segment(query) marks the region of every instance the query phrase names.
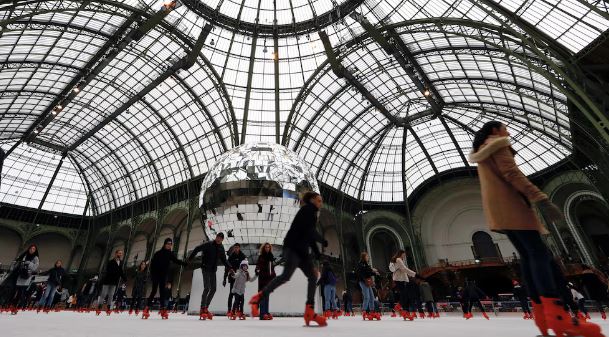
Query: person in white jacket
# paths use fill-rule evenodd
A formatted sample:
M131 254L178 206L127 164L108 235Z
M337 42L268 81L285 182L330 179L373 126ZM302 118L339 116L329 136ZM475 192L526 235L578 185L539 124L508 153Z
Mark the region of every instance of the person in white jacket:
M410 269L405 265L406 253L404 250L398 250L396 254L391 259L389 270L393 273L392 278L399 292L399 302L400 308L396 308L404 319L412 320L413 318L409 312L416 313L415 302L409 293L408 288L415 284L410 284L410 280L409 277L416 277L416 272Z

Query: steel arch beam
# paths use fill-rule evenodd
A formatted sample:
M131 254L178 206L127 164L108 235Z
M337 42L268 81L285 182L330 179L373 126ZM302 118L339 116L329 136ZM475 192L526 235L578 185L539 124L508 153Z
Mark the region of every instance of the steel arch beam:
M382 144L383 140L387 134L391 130L391 126L386 126L382 132L379 135L378 141L374 144L374 147L371 152L370 156L367 161L360 182L357 200L361 200L364 184L369 174L370 167L372 163L374 157Z
M100 213L96 212L97 211L98 211L96 203L94 198L93 197L93 190L89 181L82 168L78 162L77 162L72 154L68 153L67 155L71 162L75 165L80 177L84 180L85 183L88 190L88 193L87 193L90 197L93 209L93 214L96 215Z
M100 187L102 189L107 189L110 191L110 195L112 198L112 203L114 204L114 208L118 208L118 204L116 196L115 196L113 191L110 187L111 185L107 178L102 172L96 164L96 163L88 159L87 156L82 153L76 149L72 152L79 155L88 160L91 165L90 167L93 167L98 172L105 183L105 184ZM79 164L78 165L81 170L83 174L83 178L86 175L82 169ZM96 190L91 190L91 195L93 196L94 191ZM74 160L73 160L76 164L78 162ZM100 214L99 209L98 210L98 214Z

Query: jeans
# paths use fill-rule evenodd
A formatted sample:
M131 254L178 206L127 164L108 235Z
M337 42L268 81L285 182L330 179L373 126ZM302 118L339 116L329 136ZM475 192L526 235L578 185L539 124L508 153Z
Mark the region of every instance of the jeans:
M116 285L102 285L101 291L97 302L98 307L102 307L101 306L106 299L107 297L107 304L108 310L112 309L114 305L114 296L116 289Z
M269 296L266 296L261 299L259 303L260 317L261 318L263 318L265 314L269 314Z
M540 303L540 296L545 297L556 298L559 294L557 286L557 280L564 277L560 271L549 250L542 240L540 233L536 230L507 230L505 233L520 255L522 275L526 283L530 298L537 303Z
M312 259L309 257L302 257L288 248L284 248L283 253L283 257L285 261L285 265L282 274L273 279L262 291L262 296L266 297L281 285L289 281L296 269L300 268L307 278L308 283L307 288L307 298L306 305L313 305L317 281L317 277Z
M40 306L48 307L50 308L52 306L54 297L57 290L57 285L50 283L48 283L46 288L38 304Z
M328 310L336 310L336 287L337 286L328 284L324 286L325 305L325 309Z
M374 295L373 291L371 287L365 284L365 282L361 281L360 280L359 284L362 291L363 300L362 301L362 311L370 312L370 311L374 310L375 304Z
M203 278L204 290L202 294L201 303L201 308L208 308L215 294L216 290L216 272L210 272L202 271Z

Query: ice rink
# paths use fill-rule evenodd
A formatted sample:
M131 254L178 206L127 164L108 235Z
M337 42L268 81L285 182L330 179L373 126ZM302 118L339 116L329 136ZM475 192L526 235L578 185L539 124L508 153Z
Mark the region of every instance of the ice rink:
M204 336L215 337L223 336L240 337L294 337L317 336L356 337L406 336L411 337L438 336L445 337L500 337L537 336L538 332L532 321L524 321L518 316L507 314L500 316L494 316L488 321L479 316L467 321L457 316L444 316L438 319L418 319L412 322L384 316L382 321L362 321L361 317L342 317L337 320L330 320L327 328L304 328L302 318L277 318L272 321L262 321L249 318L244 321L231 321L222 316L217 316L211 321L199 321L198 317L178 314L172 314L169 320L164 321L154 312L148 321L124 313L107 317L103 314L98 317L91 313L85 314L66 312L43 314L32 312L21 312L15 316L4 313L0 315L0 324L3 336L18 337L42 336L47 337L86 337L127 336L200 337ZM609 321L603 321L595 314L592 321L601 324L605 335L609 329Z

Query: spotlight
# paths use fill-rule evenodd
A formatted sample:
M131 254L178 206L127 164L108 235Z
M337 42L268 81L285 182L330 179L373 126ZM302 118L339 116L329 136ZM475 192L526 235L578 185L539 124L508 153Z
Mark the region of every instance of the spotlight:
M54 108L58 111L61 111L63 108L63 106L59 104Z
M425 97L429 97L431 94L430 90L427 88L425 88L423 92L423 94Z
M266 44L263 49L263 52L266 53L267 53L268 49L267 50Z
M79 93L80 91L80 90L77 86L73 88L73 92L75 93Z
M481 264L481 260L479 259L475 259L475 263L479 264L480 262Z
M36 127L38 128L35 128L34 132L37 134L39 134L41 132L41 128L40 127Z
M212 38L210 42L210 45L213 46L215 45L215 42L213 38Z

